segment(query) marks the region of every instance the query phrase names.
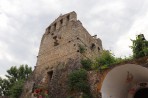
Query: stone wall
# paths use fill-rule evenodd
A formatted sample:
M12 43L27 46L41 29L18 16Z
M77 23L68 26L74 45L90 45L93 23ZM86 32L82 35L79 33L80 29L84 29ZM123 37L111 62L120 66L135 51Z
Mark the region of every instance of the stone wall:
M77 58L84 57L93 59L99 56L99 53L102 49L102 45L101 40L97 39L96 37L92 37L88 32L82 25L82 24L78 19L77 21L77 16L75 12L70 12L72 13L69 13L59 17L47 28L45 33L42 38L39 52L36 65L36 69L35 69L37 73L40 73L46 68L52 69L56 64L57 66L59 62L66 62L68 58ZM85 54L81 54L79 51L79 45L82 45L86 50ZM35 77L38 77L38 74L36 74L37 76ZM53 29L54 28L56 29ZM84 56L81 56L82 55Z
M27 96L25 98L32 96L32 89L34 84L37 85L43 85L47 87L51 96L51 98L60 98L60 97L57 96L62 96L61 98L65 98L66 94L66 88L65 86L68 73L73 70L81 67L80 62L81 59L88 58L92 59L92 60L99 56L100 52L101 50L102 52L102 43L100 39L95 36L91 36L88 32L83 26L81 22L77 20L77 16L75 12L72 12L67 14L59 16L58 18L47 27L46 31L43 35L40 46L39 52L37 58L37 62L34 70L32 75L28 81L26 81L26 85L24 86L24 90L21 98L25 96ZM80 45L84 47L85 49L85 53L80 53ZM58 94L54 93L57 92ZM64 80L61 79L63 78Z

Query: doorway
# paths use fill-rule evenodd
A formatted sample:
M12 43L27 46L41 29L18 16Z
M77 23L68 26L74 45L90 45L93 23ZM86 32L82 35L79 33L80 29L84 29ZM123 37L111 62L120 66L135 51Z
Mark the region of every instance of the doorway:
M148 88L143 88L139 90L135 93L134 98L148 98Z

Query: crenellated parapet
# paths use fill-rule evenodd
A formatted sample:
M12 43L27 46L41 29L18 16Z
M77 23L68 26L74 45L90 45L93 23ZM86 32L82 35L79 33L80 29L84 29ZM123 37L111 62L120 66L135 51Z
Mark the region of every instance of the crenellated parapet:
M66 25L71 21L77 21L77 15L74 11L67 14L63 15L61 15L53 22L48 26L46 30L46 34L48 34L57 30Z

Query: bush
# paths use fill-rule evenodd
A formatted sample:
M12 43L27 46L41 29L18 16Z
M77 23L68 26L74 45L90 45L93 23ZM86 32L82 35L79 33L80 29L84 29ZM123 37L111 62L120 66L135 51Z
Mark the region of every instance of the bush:
M86 60L81 60L81 63L84 69L89 70L91 70L92 61L89 59L84 59Z
M96 60L92 65L93 69L98 69L99 67L99 70L103 70L108 68L113 64L115 64L130 60L133 58L131 57L126 58L128 57L123 58L125 59L121 58L117 58L109 51L103 50L101 53L100 57L96 59Z
M93 98L91 94L85 93L84 93L82 97L83 98Z
M97 58L94 64L93 63L94 68L105 69L109 67L109 65L114 64L116 61L116 59L113 54L109 51L103 50L99 58Z
M86 92L87 89L88 91L89 87L89 86L87 82L87 74L86 70L82 69L78 69L80 70L76 70L69 74L68 79L68 85L70 90L73 91L79 91Z
M87 71L83 69L78 69L80 70L76 70L69 74L68 79L68 84L70 91L83 92L83 94L82 98L92 98L92 96L90 92L90 89L89 84L87 78Z

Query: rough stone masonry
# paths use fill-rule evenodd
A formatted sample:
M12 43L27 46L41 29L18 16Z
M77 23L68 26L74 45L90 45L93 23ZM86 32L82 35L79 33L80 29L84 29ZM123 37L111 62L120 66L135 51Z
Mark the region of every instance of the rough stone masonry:
M49 93L50 94L52 98L66 98L67 93L66 88L66 78L68 73L73 70L77 69L81 66L80 61L83 58L88 58L93 60L94 59L99 56L100 52L101 50L102 52L102 43L100 39L95 35L96 36L91 36L88 32L83 26L81 22L77 19L77 15L74 11L64 15L61 15L47 27L46 31L43 35L40 46L39 52L37 58L37 62L34 70L32 74L28 80L26 81L23 92L21 96L21 98L34 98L33 96L33 92L34 86L40 85L41 86L48 89ZM85 53L82 52L85 51Z

